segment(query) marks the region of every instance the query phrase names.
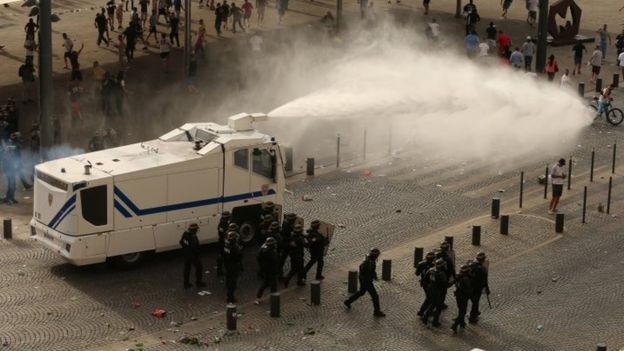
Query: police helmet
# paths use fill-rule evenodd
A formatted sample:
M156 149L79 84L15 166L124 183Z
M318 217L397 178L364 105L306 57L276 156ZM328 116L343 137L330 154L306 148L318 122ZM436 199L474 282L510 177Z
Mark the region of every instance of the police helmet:
M234 231L229 231L227 234L227 239L229 240L236 239L238 237L238 233Z
M199 228L198 224L196 223L191 223L190 225L189 223L188 229L193 231L197 231Z
M302 232L303 230L303 225L299 223L297 223L294 227L294 231L297 232Z
M446 250L449 249L449 245L450 246L448 242L447 241L443 241L440 245L440 247L442 250Z
M221 218L229 218L231 217L231 213L228 211L223 211L221 216L223 217Z
M288 213L284 215L287 220L295 220L297 217L298 216L294 213Z
M265 244L269 246L274 246L276 243L276 239L273 237L267 237L265 241Z
M442 259L438 259L435 261L435 265L438 266L442 266L446 264L446 262Z
M461 264L460 271L462 272L466 272L470 271L470 267L471 268L468 264L463 264L462 266Z
M279 229L280 225L279 226L279 222L275 221L272 221L270 225L270 228L273 229Z
M381 253L379 249L375 247L376 248L372 248L369 252L369 256L373 258L375 258L379 257L380 253Z
M426 253L425 258L429 260L433 260L435 257L435 253L432 251Z
M228 227L228 230L231 231L238 231L239 229L239 228L238 224L234 223L230 223Z
M486 259L486 254L484 252L480 252L476 255L476 259L479 261L482 261Z
M311 225L311 228L315 228L315 229L319 227L321 223L320 224L320 220L313 220L310 225Z

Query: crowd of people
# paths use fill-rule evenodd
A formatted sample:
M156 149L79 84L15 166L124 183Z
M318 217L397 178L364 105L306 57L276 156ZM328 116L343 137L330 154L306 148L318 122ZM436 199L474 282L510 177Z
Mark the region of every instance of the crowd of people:
M287 213L281 225L271 202L263 204L263 213L260 220L260 228L257 240L262 243L257 255L258 276L261 282L256 295L256 304L260 304L264 293L268 288L272 293L277 291L279 282L283 283L284 287L287 287L294 277L298 286L306 285L308 271L316 264L315 280L323 280L324 257L330 240L319 231L321 222L317 220L312 221L309 228L304 231L303 225L295 213ZM232 214L228 211L223 211L218 226L218 236L219 254L217 260L217 276L225 277L226 295L226 302L231 303L237 302L236 293L238 278L243 269L243 249L240 237L240 225L234 221ZM183 287L188 288L192 287L190 279L190 271L193 266L195 270L195 281L197 288L206 286L203 277L203 266L200 259L200 249L197 234L200 228L197 224L193 222L183 234L180 242L185 258ZM309 261L305 264L305 249L309 250ZM287 260L291 269L286 273L284 268Z

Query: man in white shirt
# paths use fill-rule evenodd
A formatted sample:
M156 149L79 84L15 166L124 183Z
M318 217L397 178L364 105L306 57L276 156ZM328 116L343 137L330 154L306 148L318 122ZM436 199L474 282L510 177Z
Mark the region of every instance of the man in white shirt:
M561 88L566 88L570 87L570 86L569 69L565 69L565 71L561 78L560 85Z
M436 19L434 18L428 25L430 29L431 35L431 37L433 41L437 41L439 37L440 33L440 29L439 24L438 24Z
M618 55L618 65L622 71L622 77L624 77L624 52L623 52Z
M601 69L603 57L602 52L600 48L600 46L596 46L594 52L593 51L591 58L590 56L589 62L592 67L592 75L591 82L594 83L599 75Z
M73 42L68 36L66 33L62 33L63 41L64 53L64 57L65 69L69 69L68 64L68 60L70 57L71 52L73 49Z
M549 214L557 213L557 206L563 191L563 185L567 176L565 167L566 163L565 159L561 158L558 163L553 166L551 170L550 175L552 186L552 198L550 203Z

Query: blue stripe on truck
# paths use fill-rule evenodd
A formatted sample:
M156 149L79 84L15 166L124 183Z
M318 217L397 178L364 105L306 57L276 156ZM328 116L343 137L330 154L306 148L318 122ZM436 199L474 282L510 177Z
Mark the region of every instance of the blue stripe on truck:
M269 189L266 195L263 195L261 191L252 192L222 197L218 197L199 200L175 204L159 206L145 209L141 209L132 202L118 187L114 187L114 194L135 214L139 216L147 215L185 209L210 205L220 203L224 203L237 201L276 194L275 189ZM125 209L120 203L120 207L125 211ZM117 209L121 211L116 205Z
M70 197L53 218L48 225L50 227L55 228L70 211L67 210L74 205L76 201L76 196L75 194Z

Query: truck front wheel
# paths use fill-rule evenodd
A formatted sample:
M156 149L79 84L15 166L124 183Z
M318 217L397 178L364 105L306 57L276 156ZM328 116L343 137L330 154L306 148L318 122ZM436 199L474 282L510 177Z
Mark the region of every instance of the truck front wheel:
M240 235L239 240L243 246L251 246L256 241L257 229L257 225L251 221L246 221L241 224L240 229Z
M128 268L133 267L139 264L143 260L145 256L145 252L134 252L136 253L131 253L123 255L112 257L111 263L112 262L114 266L121 268Z

